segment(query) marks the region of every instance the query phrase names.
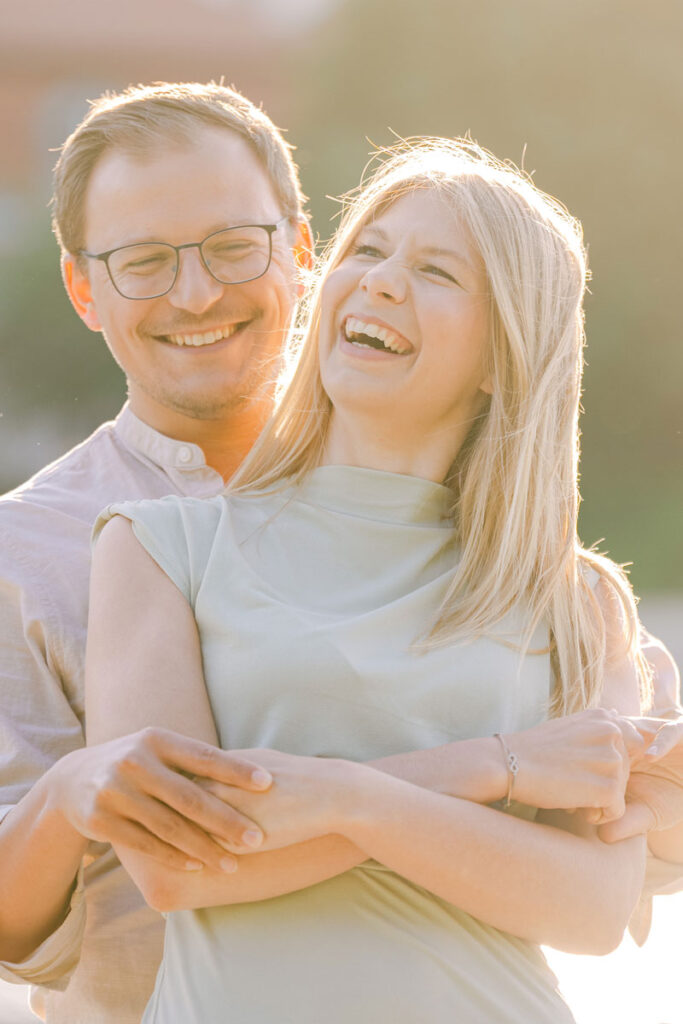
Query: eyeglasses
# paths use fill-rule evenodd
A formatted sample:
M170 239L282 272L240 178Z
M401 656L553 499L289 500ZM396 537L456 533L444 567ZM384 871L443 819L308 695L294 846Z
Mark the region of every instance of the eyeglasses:
M289 219L285 217L273 224L245 225L228 228L214 232L201 241L177 246L162 242L144 242L120 247L101 253L79 252L82 256L104 262L113 286L122 297L133 300L151 299L165 295L174 287L179 271L181 250L197 248L204 267L213 278L223 284L239 284L257 279L265 274L269 268L272 256L272 235Z

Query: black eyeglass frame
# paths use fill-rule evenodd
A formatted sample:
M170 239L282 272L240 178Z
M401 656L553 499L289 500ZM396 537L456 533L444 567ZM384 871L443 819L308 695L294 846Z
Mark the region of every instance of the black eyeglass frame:
M266 274L271 264L273 247L272 242L274 232L291 218L284 216L277 222L269 224L242 224L223 228L211 233L200 242L186 243L176 246L166 242L143 242L117 247L101 253L92 253L85 250L79 250L79 255L99 261L104 263L110 280L117 293L129 301L144 301L164 296L172 290L176 283L180 268L180 251L197 247L204 268L213 279L224 285L239 284L247 283L258 279ZM150 245L162 245L174 250L176 254L176 264L175 273L171 285L163 291L152 295L141 297L132 297L123 293L117 285L109 265L109 259L115 253L124 249L133 248L137 245L141 246ZM238 281L227 282L223 281L214 274L206 262L202 248L210 239L227 231L244 229L246 228L259 228L267 231L269 247L267 263L263 271L257 275Z

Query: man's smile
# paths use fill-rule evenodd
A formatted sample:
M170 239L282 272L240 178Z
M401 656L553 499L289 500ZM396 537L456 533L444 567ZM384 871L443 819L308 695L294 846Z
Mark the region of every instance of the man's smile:
M201 347L214 344L219 341L229 338L249 322L245 320L207 331L187 333L174 333L156 336L177 346Z

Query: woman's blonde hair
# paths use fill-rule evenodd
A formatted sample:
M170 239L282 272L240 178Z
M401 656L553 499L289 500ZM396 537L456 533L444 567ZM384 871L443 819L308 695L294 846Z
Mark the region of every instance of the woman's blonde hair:
M307 305L303 330L291 343L286 377L275 413L232 483L239 490L269 488L304 475L320 463L333 407L321 383L317 342L322 283L343 259L360 228L399 197L416 189L436 189L450 204L481 255L487 272L490 309L488 368L494 386L490 400L464 443L448 478L456 493L455 516L461 551L452 582L427 642L431 647L490 632L521 599L531 611L526 645L541 619L549 624L556 682L551 711L562 715L597 703L605 667L606 629L594 592L595 573L606 580L627 643L640 668L643 700L647 692L647 674L639 650L637 618L631 589L621 569L597 553L583 549L577 539L578 489L578 419L584 343L583 299L588 272L580 225L558 201L540 191L526 175L469 141L421 138L384 150L372 175L344 200L341 223L321 263Z

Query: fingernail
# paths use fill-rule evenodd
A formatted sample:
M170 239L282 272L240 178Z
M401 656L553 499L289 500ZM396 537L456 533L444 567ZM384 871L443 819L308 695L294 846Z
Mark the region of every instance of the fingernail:
M272 776L266 771L262 769L256 769L251 776L251 781L258 786L265 788L271 785L272 781Z
M257 847L262 843L263 835L261 831L254 828L246 829L242 836L242 843L251 847Z
M237 868L237 860L233 857L226 857L219 862L221 870L226 873L234 873Z
M659 752L659 748L656 744L652 744L647 748L646 753L646 754L650 754L655 755Z
M203 863L196 860L189 859L185 863L185 869L189 871L195 871L202 870L204 866Z

